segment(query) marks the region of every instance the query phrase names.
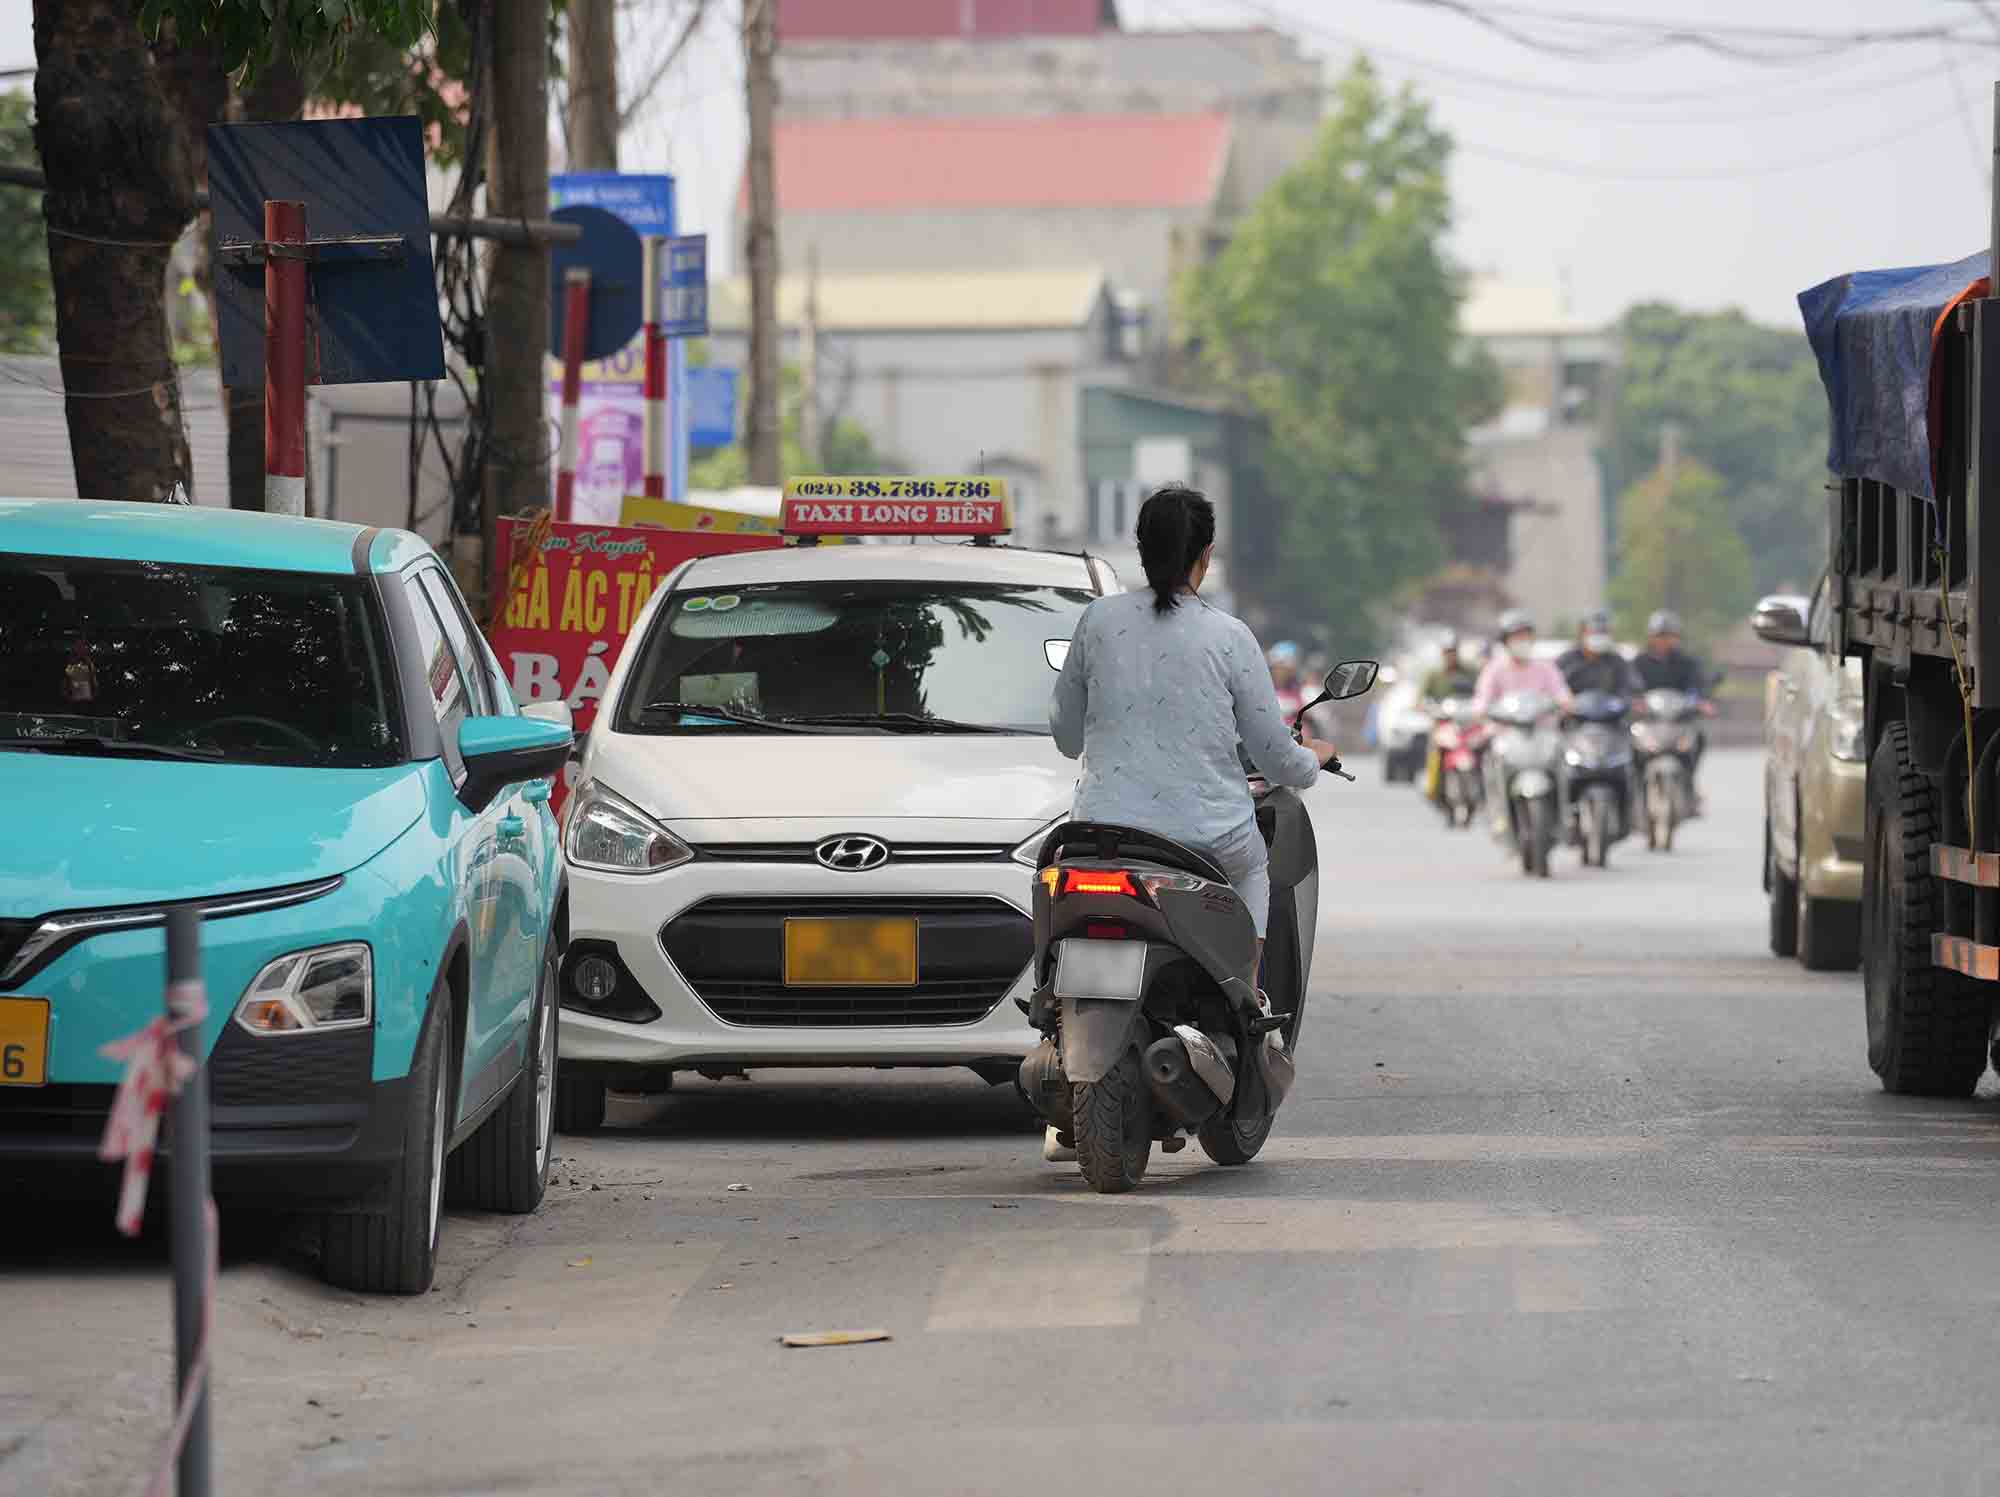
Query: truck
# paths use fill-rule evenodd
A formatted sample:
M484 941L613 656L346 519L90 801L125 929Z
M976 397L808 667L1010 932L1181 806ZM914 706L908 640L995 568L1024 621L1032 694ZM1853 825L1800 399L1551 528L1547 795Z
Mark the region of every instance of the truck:
M2000 1066L1994 1032L2000 997L2000 299L1992 294L1987 250L1953 264L1845 275L1801 294L1799 301L1829 399L1831 431L1827 512L1828 565L1822 629L1832 629L1831 649L1859 661L1865 690L1866 817L1860 939L1869 1063L1888 1092L1950 1098L1972 1094L1990 1063ZM1793 599L1769 598L1757 607L1756 631L1775 644L1806 644L1808 622Z

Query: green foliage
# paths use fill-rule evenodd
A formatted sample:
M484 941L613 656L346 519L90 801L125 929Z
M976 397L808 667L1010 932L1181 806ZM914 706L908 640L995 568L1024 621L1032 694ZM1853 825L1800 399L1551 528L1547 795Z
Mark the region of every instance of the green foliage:
M0 353L45 353L53 340L54 306L49 274L46 239L40 211L25 211L32 195L0 187L14 195L13 211L0 216ZM24 92L0 93L0 160L27 164L38 160L32 133L32 98Z
M412 48L433 29L435 0L141 0L138 7L142 27L149 39L156 39L164 20L171 18L184 45L203 38L215 48L225 70L254 72L277 56L280 49L299 65L341 52L356 37L375 36L397 47Z
M1180 317L1214 386L1243 400L1262 417L1269 434L1262 460L1270 490L1285 502L1279 576L1237 580L1298 621L1340 620L1344 637L1360 631L1368 611L1404 583L1434 571L1445 558L1439 524L1466 502L1465 432L1497 407L1500 383L1492 362L1467 353L1457 325L1463 289L1441 246L1451 220L1446 178L1450 140L1408 89L1391 96L1364 59L1340 81L1314 150L1261 199L1217 258L1187 277L1180 289Z
M779 393L781 415L782 477L817 474L834 476L901 473L902 463L877 451L867 433L856 423L843 419L831 421L821 433L823 459L817 463L808 463L802 440L803 379L797 367L788 365L781 371ZM741 440L690 463L689 484L694 489L724 489L745 486L750 480L747 447ZM703 349L690 360L698 366L708 361ZM747 401L747 376L741 393Z
M1664 471L1655 471L1627 488L1619 504L1619 567L1609 590L1620 634L1627 638L1642 638L1648 613L1667 607L1681 614L1689 642L1697 648L1707 648L1743 616L1751 604L1752 570L1749 548L1731 521L1729 492L1720 476L1699 462L1682 459L1671 487Z
M387 35L370 32L352 36L314 87L316 97L357 106L370 115L415 114L421 119L433 159L445 166L457 165L464 157L468 82L472 68L472 34L458 5L446 4L437 11L435 28L413 47Z
M1609 489L1619 493L1652 467L1658 456L1662 429L1670 422L1681 426L1682 450L1716 472L1727 498L1727 516L1749 548L1758 589L1809 588L1824 565L1827 406L1809 346L1802 332L1753 324L1739 312L1691 313L1656 303L1634 306L1621 323L1622 364L1610 446L1605 453Z

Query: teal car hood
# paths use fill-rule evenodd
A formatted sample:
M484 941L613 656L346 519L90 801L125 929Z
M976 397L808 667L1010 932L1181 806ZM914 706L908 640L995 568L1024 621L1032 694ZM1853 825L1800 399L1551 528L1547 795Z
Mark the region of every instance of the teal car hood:
M6 805L7 838L0 850L0 916L17 918L61 910L140 904L270 888L350 871L371 859L412 825L426 808L421 764L380 769L335 769L166 761L33 752L0 752L0 801Z

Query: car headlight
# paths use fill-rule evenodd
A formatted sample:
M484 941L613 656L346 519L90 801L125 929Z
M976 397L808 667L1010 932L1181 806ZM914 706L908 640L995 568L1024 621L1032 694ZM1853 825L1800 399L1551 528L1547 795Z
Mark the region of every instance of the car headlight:
M1865 757L1863 745L1864 721L1861 713L1850 708L1836 708L1828 716L1829 750L1833 757L1848 762L1862 762Z
M372 1022L372 952L366 943L347 943L292 953L270 962L257 974L236 1007L235 1020L241 1027L256 1035L266 1035L364 1028Z
M593 781L580 789L566 828L565 854L573 865L598 871L627 874L648 874L677 866L693 859L693 850L632 803Z
M1065 813L1048 822L1010 851L1012 861L1032 870L1038 867L1040 850L1048 835L1057 827L1070 819L1069 813Z

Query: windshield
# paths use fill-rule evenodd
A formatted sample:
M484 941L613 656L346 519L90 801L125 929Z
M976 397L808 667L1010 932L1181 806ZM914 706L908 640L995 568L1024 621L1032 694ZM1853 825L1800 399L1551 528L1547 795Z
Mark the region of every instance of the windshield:
M397 763L402 747L377 614L362 578L129 561L0 555L0 749L196 758L231 762L365 767Z
M1048 641L1070 639L1091 591L974 583L870 581L770 585L677 594L663 603L621 700L618 728L630 732L754 732L812 723L853 731L1013 731L1045 734L1055 672L1050 666Z

